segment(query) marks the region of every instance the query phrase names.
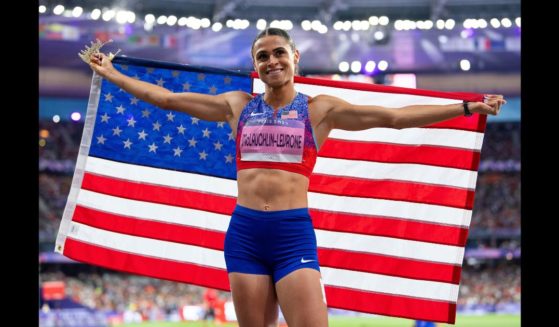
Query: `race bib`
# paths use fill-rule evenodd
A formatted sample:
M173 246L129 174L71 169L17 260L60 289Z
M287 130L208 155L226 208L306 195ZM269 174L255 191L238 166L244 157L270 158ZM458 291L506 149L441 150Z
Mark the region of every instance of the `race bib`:
M268 118L250 120L243 126L240 142L241 161L262 161L273 162L296 163L301 163L304 149L304 136L305 126L303 121L295 120L287 120Z

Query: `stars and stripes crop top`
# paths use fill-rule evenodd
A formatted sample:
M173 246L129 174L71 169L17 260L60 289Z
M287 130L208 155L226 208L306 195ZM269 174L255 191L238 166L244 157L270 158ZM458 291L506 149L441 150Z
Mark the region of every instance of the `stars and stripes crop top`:
M317 148L308 112L308 96L298 92L290 104L278 109L275 117L273 108L264 101L263 94L256 95L244 108L239 119L236 141L236 161L237 171L250 168L256 168L279 169L301 174L307 177L312 173L317 157Z

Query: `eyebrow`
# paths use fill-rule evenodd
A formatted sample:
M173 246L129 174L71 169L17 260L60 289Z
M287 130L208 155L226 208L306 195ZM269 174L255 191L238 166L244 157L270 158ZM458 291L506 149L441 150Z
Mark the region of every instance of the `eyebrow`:
M278 47L272 50L272 52L273 52L280 49L286 50L286 48L282 46L280 47ZM264 52L268 53L265 51L267 50L260 50L254 55L257 56L261 53Z

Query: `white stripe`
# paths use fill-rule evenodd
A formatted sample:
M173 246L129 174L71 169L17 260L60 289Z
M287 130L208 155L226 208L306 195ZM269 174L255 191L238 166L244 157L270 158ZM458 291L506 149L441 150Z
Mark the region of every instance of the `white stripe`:
M322 94L334 96L345 100L353 104L360 105L375 105L389 107L397 107L421 104L427 105L432 104L447 104L460 103L460 100L429 96L404 94L405 93L393 93L377 92L365 90L358 90L327 86L316 85L299 83L295 83L295 89L299 92L306 94L313 97ZM265 92L265 87L261 79L255 78L253 90L254 93L261 93Z
M95 174L133 181L167 186L182 189L193 189L205 192L237 197L237 189L236 180L232 180L221 178L196 174L142 166L117 162L93 157L89 157L85 170Z
M343 196L309 192L309 207L329 211L336 211L366 215L375 215L461 226L469 226L471 215L471 210L419 203ZM235 181L213 177L132 165L90 157L86 170L101 175L109 176L120 179L140 181L146 183L164 186L181 187L215 194L236 196L237 188Z
M334 211L358 214L359 215L372 215L386 217L390 217L414 220L424 222L430 222L448 225L469 227L472 211L470 210L434 205L400 201L341 196L309 192L308 197L309 207L327 211Z
M324 248L338 249L368 253L374 253L404 258L408 258L425 261L461 265L464 253L464 248L455 246L445 245L386 237L355 234L322 230L315 230L318 246Z
M380 180L396 180L455 187L474 190L477 177L477 171L472 171L454 168L441 167L417 164L384 163L365 161L343 159L318 157L315 165L314 172L322 174Z
M71 222L70 230L68 234L68 237L91 244L115 250L163 259L225 269L225 264L223 251L214 250L202 247L140 237L117 233L96 228L75 222Z
M455 303L458 296L458 285L433 281L419 280L390 276L325 267L321 267L321 274L326 286L334 286L366 291L428 299L447 301Z
M90 208L118 215L128 216L138 219L156 221L189 226L223 232L226 231L229 223L230 217L225 215L204 211L162 204L126 199L82 189L78 197L77 204Z
M394 144L415 145L428 145L480 151L484 134L476 132L460 130L432 128L406 128L401 130L388 128L372 128L367 130L357 131L348 131L335 129L329 134L329 138L353 141L358 141L377 142Z

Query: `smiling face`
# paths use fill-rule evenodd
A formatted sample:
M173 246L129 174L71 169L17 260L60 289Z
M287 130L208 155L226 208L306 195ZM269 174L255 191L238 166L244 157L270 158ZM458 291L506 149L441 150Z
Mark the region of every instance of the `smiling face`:
M293 50L289 41L282 36L274 35L268 35L257 39L253 46L252 51L254 68L259 74L261 80L270 87L278 87L289 83L293 83L293 78L295 74L295 68L299 60L299 54L298 50Z

